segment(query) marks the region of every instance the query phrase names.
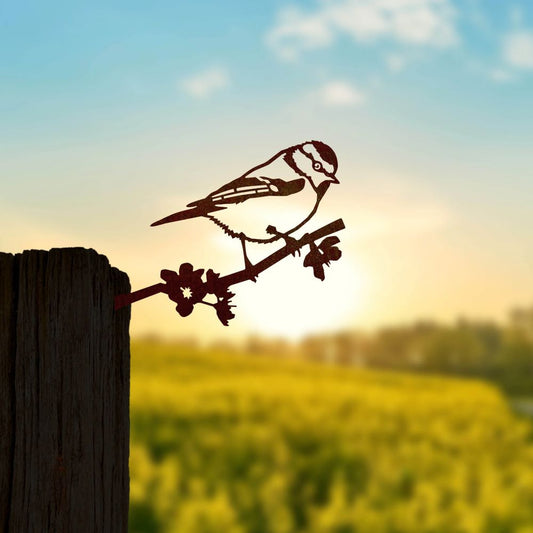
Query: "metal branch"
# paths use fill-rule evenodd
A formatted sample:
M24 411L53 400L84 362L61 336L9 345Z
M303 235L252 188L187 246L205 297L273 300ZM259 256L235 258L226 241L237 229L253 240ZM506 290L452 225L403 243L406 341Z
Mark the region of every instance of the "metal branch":
M286 245L252 266L237 272L222 277L217 280L217 284L227 287L239 283L255 279L255 277L288 256L299 250L305 246L320 239L345 228L344 222L340 218L317 230L305 235L290 246ZM117 295L115 298L115 310L120 309L140 300L159 293L169 294L166 283L158 283L151 286L126 294Z
M345 228L344 222L340 218L309 234L305 234L301 239L297 240L294 246L285 246L251 267L225 276L219 279L219 283L229 286L246 281L251 280L256 276L291 254L309 244L329 235Z
M159 293L166 293L166 283L158 283L130 293L122 294L115 296L114 303L114 309L117 310L127 306L135 302L146 298Z

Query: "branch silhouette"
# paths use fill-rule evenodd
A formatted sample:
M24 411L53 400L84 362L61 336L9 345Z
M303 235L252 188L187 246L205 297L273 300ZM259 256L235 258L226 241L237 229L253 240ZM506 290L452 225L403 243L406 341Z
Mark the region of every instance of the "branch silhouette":
M191 313L195 303L203 303L215 307L220 320L225 324L234 316L230 309L230 301L233 294L229 292L228 287L246 281L255 281L258 275L288 256L300 251L304 246L309 245L311 251L306 258L303 266L313 266L316 277L323 280L324 276L323 265L339 258L341 254L340 250L333 245L339 242L339 238L327 236L346 228L342 219L338 219L320 228L292 241L254 265L249 266L242 270L221 277L209 269L207 273L207 282L202 282L203 269L194 271L192 265L185 263L180 266L179 274L168 270L161 270L161 277L167 282L155 284L127 294L123 294L115 296L114 309L118 310L135 302L160 293L168 294L169 298L178 304L176 309L183 317ZM208 293L214 294L217 298L217 304L212 304L202 299ZM316 241L325 237L327 237L317 248Z
M254 276L258 275L288 256L299 250L305 246L331 234L339 231L345 228L344 222L340 219L335 220L337 221L332 222L313 232L305 235L291 246L287 245L260 261L249 269L244 269L240 271L227 275L220 279L221 283L223 281L229 286L245 281L252 280Z

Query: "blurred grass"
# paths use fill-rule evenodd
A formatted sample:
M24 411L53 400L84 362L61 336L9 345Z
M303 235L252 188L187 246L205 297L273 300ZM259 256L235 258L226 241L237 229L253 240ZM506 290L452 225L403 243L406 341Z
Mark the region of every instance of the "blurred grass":
M130 531L135 533L166 532L193 533L361 533L442 532L533 533L533 448L531 423L514 415L497 389L476 381L334 367L306 362L253 357L140 341L132 343Z

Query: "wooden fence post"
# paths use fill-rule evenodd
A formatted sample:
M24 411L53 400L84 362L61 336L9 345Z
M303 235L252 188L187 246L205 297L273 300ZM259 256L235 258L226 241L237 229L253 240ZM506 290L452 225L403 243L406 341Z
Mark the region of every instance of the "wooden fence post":
M12 533L77 532L127 532L129 488L128 458L129 454L129 308L114 312L114 295L130 292L128 275L110 266L106 257L81 247L44 251L31 250L15 255L0 253L0 531Z

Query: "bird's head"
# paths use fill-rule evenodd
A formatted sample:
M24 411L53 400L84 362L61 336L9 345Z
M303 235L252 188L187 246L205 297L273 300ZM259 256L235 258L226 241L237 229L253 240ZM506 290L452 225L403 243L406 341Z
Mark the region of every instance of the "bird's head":
M293 165L297 172L308 179L316 190L321 189L332 183L338 184L339 182L335 175L338 167L338 163L336 155L332 148L326 144L319 141L311 141L293 147L289 155L292 160Z

